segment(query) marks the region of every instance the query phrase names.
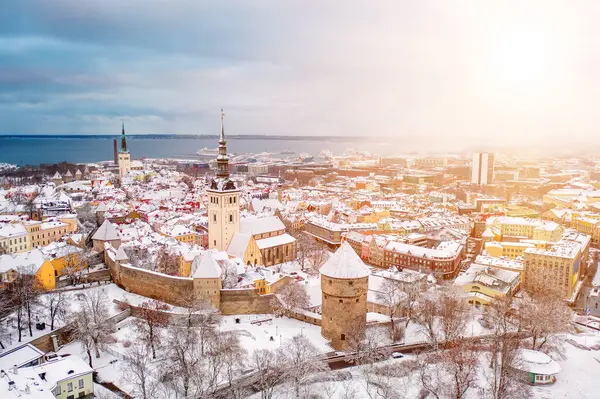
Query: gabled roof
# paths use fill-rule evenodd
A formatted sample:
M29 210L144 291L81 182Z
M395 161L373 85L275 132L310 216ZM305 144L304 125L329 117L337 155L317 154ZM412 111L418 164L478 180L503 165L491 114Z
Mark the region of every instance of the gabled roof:
M252 219L240 219L240 232L244 233L248 233L253 235L276 231L285 229L285 226L277 216L271 216L267 217Z
M207 252L202 255L197 257L194 262L192 269L196 268L193 277L194 278L221 278L221 269L217 262L213 257L213 255L211 252Z
M83 173L79 170L81 169L77 169L75 173L75 175L80 175Z
M370 273L370 271L348 242L344 242L340 247L319 270L321 274L329 277L345 279L351 279L367 277Z
M58 171L53 175L52 179L62 179L62 177Z
M234 256L243 258L244 254L247 249L251 239L252 239L252 235L248 233L235 233L232 238L230 243L227 249L227 253Z
M94 240L108 241L120 239L119 233L113 225L106 219L94 234L92 238Z
M68 170L65 175L66 176L72 177L73 176L70 170Z
M15 254L6 254L0 256L0 272L3 273L11 270L16 270L20 273L25 274L32 273L36 273L46 260L46 256L38 249L34 249L29 251Z

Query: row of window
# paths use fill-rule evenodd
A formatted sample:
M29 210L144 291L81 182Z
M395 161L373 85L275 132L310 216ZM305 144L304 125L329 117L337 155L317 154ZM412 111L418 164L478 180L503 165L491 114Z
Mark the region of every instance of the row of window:
M225 202L223 203L236 204L237 202L237 200L236 196L233 196L229 197L225 197ZM211 195L210 199L210 203L217 204L219 203L219 197L212 197Z

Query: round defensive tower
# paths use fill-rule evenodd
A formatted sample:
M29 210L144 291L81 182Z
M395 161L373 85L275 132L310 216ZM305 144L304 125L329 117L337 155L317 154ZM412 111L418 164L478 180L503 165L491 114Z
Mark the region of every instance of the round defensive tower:
M344 242L341 246L320 269L322 296L322 316L321 333L323 337L331 341L333 347L337 350L344 350L351 335L360 331L364 333L366 325L368 278L370 271L348 243Z

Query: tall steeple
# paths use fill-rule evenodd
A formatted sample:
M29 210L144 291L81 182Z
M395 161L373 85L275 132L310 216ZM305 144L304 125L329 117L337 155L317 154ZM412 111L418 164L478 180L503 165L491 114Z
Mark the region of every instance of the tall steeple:
M127 152L126 138L125 133L124 127L124 123L122 120L122 128L121 145L121 152Z
M217 157L217 178L223 179L225 180L229 178L229 169L228 162L227 149L224 131L224 113L222 108L221 111L221 129L219 143L219 153Z

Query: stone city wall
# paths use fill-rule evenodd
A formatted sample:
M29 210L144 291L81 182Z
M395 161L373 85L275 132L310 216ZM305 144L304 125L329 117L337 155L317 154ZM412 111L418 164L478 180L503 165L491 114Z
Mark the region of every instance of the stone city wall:
M150 298L159 300L173 305L180 306L184 305L184 298L188 297L193 288L193 279L187 278L176 277L123 265L120 265L119 279L115 280L119 286L127 291Z

